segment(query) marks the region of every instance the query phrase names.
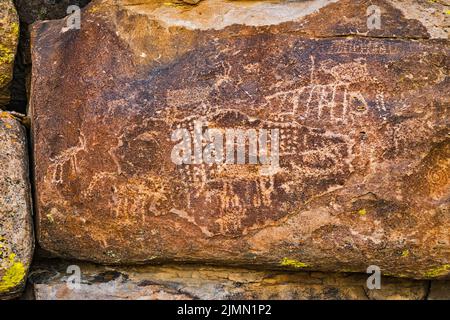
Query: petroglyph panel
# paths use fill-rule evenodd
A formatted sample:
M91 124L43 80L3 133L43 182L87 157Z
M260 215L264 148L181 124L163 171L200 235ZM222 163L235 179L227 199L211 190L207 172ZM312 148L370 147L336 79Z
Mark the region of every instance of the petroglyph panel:
M160 35L177 43L178 52L160 50L160 58L150 61L144 57L153 55L156 47L135 55L136 46L151 38L159 27L144 16L133 16L152 31L123 41L125 35L111 32L121 22L119 13L114 26L87 8L83 27L95 34L95 41L86 33L75 34L76 42L66 35L53 32L58 21L35 26L33 55L37 71L33 80L33 133L35 144L39 237L44 248L60 255L95 261L117 263L170 260L268 264L274 267L292 259L300 262L291 264L329 271L354 266L361 272L369 260L393 273L408 273L416 277L425 277L426 271L446 265L449 257L448 176L448 98L441 94L448 86L448 43L441 40L417 40L362 38L313 38L291 31L302 26L300 21L262 27L237 25L220 30L192 30L180 28ZM226 130L239 130L250 134L244 142L245 158L244 163L220 161L210 163L196 158L196 124L202 122L201 135L209 128L222 138L225 153L240 143L226 144ZM268 133L268 147L279 143L279 161L276 166L250 159L252 145L261 153L261 145L254 138L263 131ZM188 160L175 164L171 153L180 141L171 136L176 129L188 134L189 143ZM60 56L63 48L72 52L43 72L44 64L56 51ZM50 76L76 67L83 76L79 77L70 72L60 86ZM86 54L101 58L100 65L86 64ZM411 234L411 225L424 230L422 234ZM208 142L203 139L199 145L201 157ZM46 102L52 99L52 117L45 116L50 108ZM53 83L54 91L43 91L48 82ZM406 258L401 256L403 249L415 252ZM96 18L106 28L96 28ZM409 266L422 264L421 270ZM48 41L56 45L49 50Z

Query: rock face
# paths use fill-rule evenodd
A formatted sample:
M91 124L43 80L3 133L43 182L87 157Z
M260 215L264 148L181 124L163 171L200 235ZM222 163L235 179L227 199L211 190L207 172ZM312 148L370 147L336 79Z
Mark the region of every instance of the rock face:
M4 0L0 2L0 78L0 110L9 102L10 96L9 87L13 74L13 68L19 35L19 20L12 0Z
M390 4L401 11L402 14L408 19L412 19L419 20L426 28L431 37L437 38L448 39L450 30L450 14L449 9L450 3L448 0L442 1L430 1L426 2L422 1L398 0L390 0Z
M26 141L26 133L21 124L8 113L4 112L0 114L0 299L15 297L20 294L25 283L26 275L33 255L33 232L31 212L31 201L28 171L28 163Z
M381 29L368 29L366 11L373 1L245 2L202 1L195 6L174 6L164 1L93 1L82 13L81 29L62 32L67 20L37 23L33 30L33 71L31 107L32 111L38 218L38 238L43 248L61 256L106 263L129 263L171 261L194 261L328 271L365 271L369 265L378 265L384 274L422 278L448 277L450 270L449 158L450 154L448 92L449 40L440 38L422 21L405 18L401 10L386 1L378 1L382 19ZM226 143L225 135L240 129L248 134L251 142ZM243 146L245 161L239 162L235 150ZM251 150L256 146L258 158L254 161ZM268 142L255 140L268 134ZM263 157L268 148L270 157Z
M30 89L31 71L30 38L29 26L33 23L40 20L60 19L68 15L68 6L75 5L81 7L87 4L90 0L14 0L16 6L20 22L20 39L17 56L14 67L14 77L10 87L11 95L11 100L7 108L10 110L26 113L27 102Z
M75 299L88 300L118 299L145 300L165 299L178 300L194 299L198 300L237 299L247 300L251 299L338 300L351 299L356 300L379 299L420 300L425 299L428 288L428 281L406 280L391 278L383 278L380 289L369 290L366 286L367 276L356 274L332 274L297 272L272 272L252 270L239 268L235 269L191 266L152 266L129 268L116 268L62 261L56 262L51 260L37 263L30 273L30 281L34 298L38 300L71 300ZM74 266L79 267L81 277L79 282L75 278Z

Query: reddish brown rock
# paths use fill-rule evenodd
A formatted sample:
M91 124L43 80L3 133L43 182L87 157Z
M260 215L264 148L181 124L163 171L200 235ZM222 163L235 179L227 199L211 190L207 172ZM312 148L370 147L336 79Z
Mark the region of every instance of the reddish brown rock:
M166 261L193 261L257 265L301 269L365 272L369 265L378 265L385 274L423 278L447 277L450 271L449 165L450 145L448 134L449 45L447 39L436 39L421 21L405 18L400 10L384 0L379 2L384 22L380 30L368 30L366 12L372 1L258 2L201 1L198 5L180 8L163 1L103 1L94 1L83 11L81 29L61 32L66 20L38 23L33 30L33 54L32 109L39 240L43 248L61 256L106 263L130 263ZM183 128L192 134L195 120L207 121L212 129L278 129L280 147L279 168L259 164L174 164L170 156L177 141L170 140L174 130Z

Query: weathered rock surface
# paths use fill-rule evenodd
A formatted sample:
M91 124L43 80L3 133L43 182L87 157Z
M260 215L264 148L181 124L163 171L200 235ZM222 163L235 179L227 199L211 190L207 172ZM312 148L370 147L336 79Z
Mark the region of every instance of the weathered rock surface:
M434 281L431 283L430 290L428 295L428 299L433 300L450 300L450 281Z
M14 67L14 77L11 83L10 89L11 93L11 100L6 109L24 113L26 113L26 109L30 88L31 70L30 37L29 26L34 22L42 20L59 19L68 15L68 6L75 5L81 7L85 6L90 0L14 0L20 20L20 38L17 55Z
M366 288L367 275L355 274L327 274L315 272L283 272L242 269L217 268L210 266L145 266L130 268L113 268L73 262L49 260L34 265L29 277L34 298L38 300L105 299L159 299L163 300L192 299L210 300L221 299L256 299L337 300L352 299L356 300L381 299L419 300L425 298L428 290L428 281L382 278L381 289L370 290ZM81 281L77 283L73 269L68 266L79 266ZM75 283L81 284L76 288Z
M31 212L31 199L28 172L28 162L25 130L19 122L8 113L4 112L0 114L0 299L15 297L20 294L24 286L28 269L32 258L33 248L33 232Z
M84 6L90 2L90 0L56 0L58 1L50 0L15 0L15 2L21 21L26 24L29 25L37 21L44 20L60 19L66 17L68 14L67 10L69 6L76 5L80 7Z
M13 76L13 68L19 35L19 20L12 0L2 0L0 3L0 110L9 102L10 96L9 86Z
M421 21L407 18L387 1L379 1L383 22L381 30L367 30L366 9L374 1L245 2L201 1L197 6L175 7L164 1L93 1L82 13L82 29L61 32L66 20L37 23L33 30L33 94L31 99L38 215L38 238L43 248L61 256L106 263L126 263L172 261L195 261L330 271L365 271L369 265L378 265L385 274L422 278L448 277L450 270L449 158L450 154L448 88L449 40L436 38ZM192 135L194 122L201 120L218 129L279 129L279 167L259 164L174 164L170 155L177 142L170 139L175 129L185 129Z

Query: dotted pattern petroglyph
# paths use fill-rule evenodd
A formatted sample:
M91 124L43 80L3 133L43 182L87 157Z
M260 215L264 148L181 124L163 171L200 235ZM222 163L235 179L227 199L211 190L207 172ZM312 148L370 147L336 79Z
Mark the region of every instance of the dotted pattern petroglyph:
M104 155L110 165L109 170L95 172L81 194L86 199L93 199L101 188L105 188L111 216L123 223L147 223L160 216L169 216L198 230L207 237L222 235L236 236L246 234L251 230L263 228L269 223L274 223L313 199L343 188L347 180L358 170L370 170L376 156L376 150L368 152L364 143L378 127L367 128L361 124L371 118L383 122L392 110L387 103L388 89L379 74L371 72L374 57L380 56L384 59L396 59L401 52L397 43L383 43L379 41L324 40L314 43L310 53L304 54L307 47L305 41L293 41L286 53L277 50L274 58L253 60L248 52L216 42L204 52L190 53L189 58L178 63L159 79L151 80L131 94L131 100L143 101L152 114L140 107L128 113L129 123L116 130ZM254 130L279 130L279 167L273 168L266 164L195 163L195 156L191 153L191 164L176 165L169 159L174 143L170 138L173 130L186 129L193 138L195 121L200 121L222 133L224 138L227 129ZM79 172L77 155L87 149L85 136L81 135L79 144L68 149L52 160L51 172L54 184L62 184L68 170ZM386 130L392 137L394 151L398 153L404 140L411 136L398 124ZM108 115L123 111L124 99L119 96L108 102ZM444 174L436 168L430 175L433 182ZM285 61L292 68L280 71L279 60ZM160 87L156 95L144 94L151 87ZM259 79L262 69L265 76L275 75L269 79ZM194 72L187 67L193 64L199 66ZM247 140L245 147L247 160L249 144Z

